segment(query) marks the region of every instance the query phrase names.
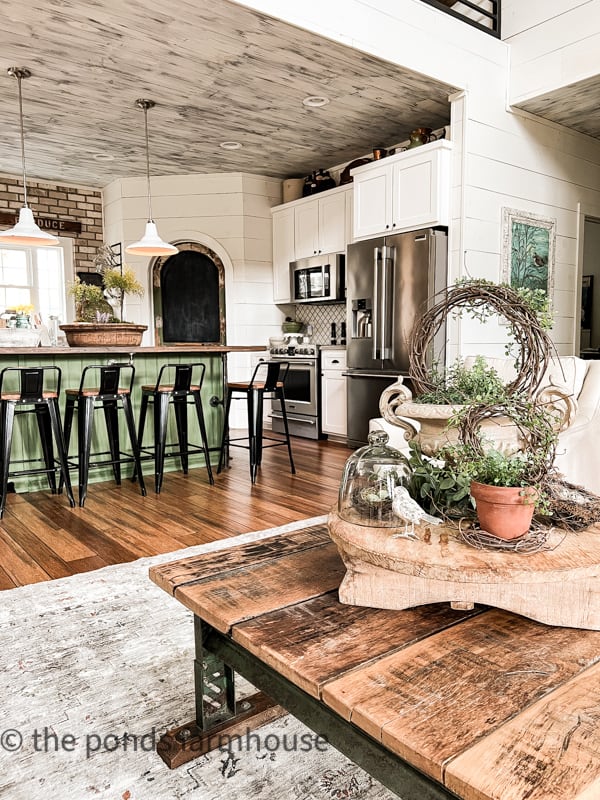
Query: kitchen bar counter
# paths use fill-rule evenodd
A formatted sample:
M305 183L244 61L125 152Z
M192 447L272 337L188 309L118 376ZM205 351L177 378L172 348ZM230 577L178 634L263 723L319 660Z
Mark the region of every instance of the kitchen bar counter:
M92 346L88 347L0 347L0 368L55 365L61 367L62 377L60 407L64 410L64 391L68 388L78 388L83 370L87 365L106 364L110 361L131 362L135 368L135 377L132 395L132 402L137 426L142 385L154 385L162 364L205 363L205 372L202 395L204 413L212 462L216 464L223 426L223 408L224 386L227 379L227 354L232 353L244 353L266 351L265 345L247 345L185 344L145 347ZM30 420L23 418L15 427L11 460L40 457L39 433ZM103 415L95 414L92 451L108 451L108 446ZM45 476L21 476L15 480L17 491L28 491L47 488ZM98 468L90 471L90 482L113 479L111 468ZM189 443L200 443L200 436L195 414L189 413L190 434ZM146 425L143 445L147 446L153 442L153 426L150 419ZM167 443L177 442L175 420L170 418ZM165 471L180 469L179 458L170 458L165 461ZM190 456L190 468L204 464L202 455ZM75 429L71 435L70 452L73 457L77 449L77 437ZM127 441L124 420L120 420L120 432L122 443ZM153 467L150 462L144 462L144 474L153 475ZM72 471L72 478L76 484L76 471Z
M24 347L0 347L0 362L4 356L36 356L41 357L58 355L67 357L79 355L83 353L94 354L113 354L118 353L126 355L132 354L150 354L183 353L197 353L202 355L213 354L226 354L230 352L254 352L266 350L266 345L253 345L245 346L193 343L184 343L161 346L134 347L112 346L62 347L39 346L34 348Z

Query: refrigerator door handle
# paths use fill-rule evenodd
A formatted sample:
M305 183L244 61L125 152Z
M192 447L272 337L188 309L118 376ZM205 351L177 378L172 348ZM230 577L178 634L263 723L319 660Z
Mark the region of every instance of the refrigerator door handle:
M389 359L393 359L393 348L392 344L393 340L392 331L393 299L392 292L394 281L393 269L394 265L395 247L385 246L382 247L382 276L380 306L381 332L380 331L381 351L380 357L382 360Z
M380 274L381 248L375 246L374 251L374 272L373 295L373 345L372 356L373 360L379 360L381 347L380 338L381 313L380 292Z

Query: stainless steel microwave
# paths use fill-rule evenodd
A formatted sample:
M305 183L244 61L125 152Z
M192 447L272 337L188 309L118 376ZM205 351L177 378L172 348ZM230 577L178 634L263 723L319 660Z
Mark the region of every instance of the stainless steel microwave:
M345 256L341 254L322 254L290 263L293 301L298 303L309 302L328 302L343 301L345 296Z

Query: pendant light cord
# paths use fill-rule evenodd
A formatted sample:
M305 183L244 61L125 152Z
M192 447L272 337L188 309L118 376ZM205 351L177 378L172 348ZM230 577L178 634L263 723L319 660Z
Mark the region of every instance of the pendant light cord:
M20 124L21 152L23 179L24 201L24 207L28 208L27 195L26 162L25 157L24 129L22 95L22 81L23 77L29 77L30 73L24 68L18 68L14 67L9 69L9 74L16 78L18 87L19 112Z
M148 201L148 221L153 222L152 211L151 197L150 176L149 142L148 125L148 121L147 117L148 111L148 104L145 104L143 110L144 110L145 132L146 154L147 187Z
M24 125L23 120L22 91L21 85L22 83L22 75L17 75L18 89L19 105L20 125L21 149L23 176L24 198L24 206L28 208L27 197L26 168L25 163Z

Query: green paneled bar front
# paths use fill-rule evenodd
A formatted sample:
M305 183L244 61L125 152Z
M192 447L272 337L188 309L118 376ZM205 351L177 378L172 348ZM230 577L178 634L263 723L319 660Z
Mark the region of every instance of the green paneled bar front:
M0 348L0 368L55 365L62 369L60 408L63 416L65 403L64 391L68 388L78 388L83 370L87 366L93 364L105 365L112 361L128 363L130 359L136 369L132 400L137 427L141 397L140 386L155 384L160 368L163 364L205 363L206 370L201 393L212 463L218 463L218 449L222 433L224 384L227 377L227 354L231 352L253 352L265 350L264 346L172 345L157 347L68 347ZM26 458L41 458L40 438L34 415L23 415L15 424L10 466L19 469L18 460ZM92 446L93 452L109 451L104 416L101 411L95 414ZM47 479L43 476L18 476L14 479L16 491L28 491L47 488ZM201 442L196 416L192 409L189 414L189 441L193 444ZM90 483L114 478L110 466L90 470ZM152 409L145 425L143 446L151 445L153 441ZM121 448L126 451L128 441L123 414L119 414ZM175 443L177 439L174 415L170 413L167 443ZM77 435L75 419L69 448L71 457L77 456ZM205 468L202 453L190 456L190 468ZM165 460L165 472L180 469L179 458ZM155 473L152 462L146 460L143 464L143 474L149 478ZM71 476L74 486L77 486L77 472L73 469ZM147 484L150 492L154 482L148 478ZM124 470L123 479L131 474Z

